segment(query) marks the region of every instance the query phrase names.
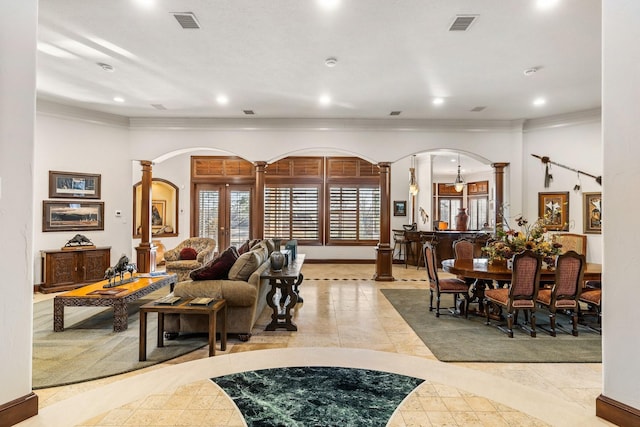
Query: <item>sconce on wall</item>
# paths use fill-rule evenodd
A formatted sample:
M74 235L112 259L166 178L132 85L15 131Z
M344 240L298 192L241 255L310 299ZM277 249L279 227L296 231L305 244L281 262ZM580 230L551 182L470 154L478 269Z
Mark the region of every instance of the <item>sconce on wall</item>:
M419 187L416 179L415 172L415 155L413 155L411 159L410 175L410 179L409 192L412 196L416 196L417 195L419 191Z

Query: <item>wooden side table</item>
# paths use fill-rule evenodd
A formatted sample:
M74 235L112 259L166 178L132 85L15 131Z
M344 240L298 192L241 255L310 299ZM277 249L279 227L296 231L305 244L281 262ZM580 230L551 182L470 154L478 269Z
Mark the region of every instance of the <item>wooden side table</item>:
M164 347L164 314L204 314L208 315L208 333L209 357L215 356L216 326L216 318L220 314L221 330L221 351L225 351L227 342L227 305L225 299L221 299L215 300L208 305L190 305L192 299L183 299L172 305L157 304L153 302L148 303L140 307L140 327L139 350L139 361L146 361L147 316L151 312L156 312L158 316L157 347Z
M300 301L298 287L302 283L303 277L301 271L305 258L305 254L298 254L295 260L291 262L280 271L276 272L269 268L261 274L261 278L269 279L269 283L271 287L266 297L268 306L272 309L272 320L264 329L268 331L273 331L278 328L283 328L289 331L297 331L297 326L292 321L291 309ZM277 289L280 289L281 293L279 304L274 301Z

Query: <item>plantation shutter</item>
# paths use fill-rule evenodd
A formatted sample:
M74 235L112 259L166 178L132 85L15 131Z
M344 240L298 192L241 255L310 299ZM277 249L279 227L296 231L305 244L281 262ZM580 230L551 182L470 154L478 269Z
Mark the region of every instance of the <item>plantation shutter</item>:
M351 185L332 185L330 189L329 212L329 239L331 243L363 242L368 243L379 239L380 222L379 218L380 204L380 192L378 187Z
M316 243L320 242L319 186L315 185L301 186L277 185L279 186L265 186L264 228L266 237L289 239L295 239L303 243Z

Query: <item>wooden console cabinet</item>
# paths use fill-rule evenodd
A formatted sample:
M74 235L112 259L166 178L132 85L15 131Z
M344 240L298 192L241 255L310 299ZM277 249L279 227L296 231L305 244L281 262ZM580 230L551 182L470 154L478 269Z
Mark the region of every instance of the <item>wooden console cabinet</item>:
M105 270L110 266L110 247L95 247L97 248L83 249L81 248L69 250L47 250L41 251L42 263L42 283L39 290L44 293L56 292L78 288L87 284L104 279Z

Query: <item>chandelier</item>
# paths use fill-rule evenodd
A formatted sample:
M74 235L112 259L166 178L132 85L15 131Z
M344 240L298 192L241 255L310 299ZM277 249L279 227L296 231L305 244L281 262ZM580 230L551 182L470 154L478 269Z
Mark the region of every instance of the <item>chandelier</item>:
M465 184L460 171L461 168L460 163L460 157L458 153L458 156L457 176L454 183L454 187L457 192L461 192L463 189Z

